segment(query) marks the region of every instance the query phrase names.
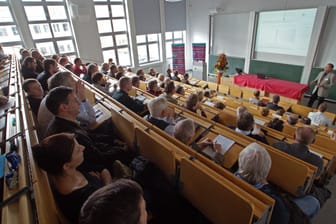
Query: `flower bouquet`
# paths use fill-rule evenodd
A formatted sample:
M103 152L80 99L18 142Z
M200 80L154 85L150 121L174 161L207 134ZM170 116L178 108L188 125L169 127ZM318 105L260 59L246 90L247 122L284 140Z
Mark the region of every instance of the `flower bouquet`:
M228 69L227 65L228 63L226 55L223 52L221 55L220 53L217 59L217 61L215 65L216 66L214 66L217 72L217 84L220 84L221 82L221 78L223 74L226 70L227 69Z

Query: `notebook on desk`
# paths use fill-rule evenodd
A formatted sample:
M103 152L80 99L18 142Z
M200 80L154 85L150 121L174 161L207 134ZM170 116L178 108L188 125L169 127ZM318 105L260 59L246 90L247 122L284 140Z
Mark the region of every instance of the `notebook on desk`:
M217 135L213 142L221 145L221 149L220 154L224 155L232 146L235 142L232 140L221 135ZM202 150L203 153L212 158L214 158L216 153L214 150L212 145L210 145L208 146Z

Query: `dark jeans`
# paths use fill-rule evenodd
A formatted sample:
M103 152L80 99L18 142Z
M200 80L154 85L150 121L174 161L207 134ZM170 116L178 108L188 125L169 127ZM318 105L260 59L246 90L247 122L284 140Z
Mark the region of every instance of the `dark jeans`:
M319 105L324 102L325 97L319 97L317 94L318 90L317 90L313 93L312 94L307 105L308 107L312 107L316 99L318 99L318 103L316 108L318 108Z

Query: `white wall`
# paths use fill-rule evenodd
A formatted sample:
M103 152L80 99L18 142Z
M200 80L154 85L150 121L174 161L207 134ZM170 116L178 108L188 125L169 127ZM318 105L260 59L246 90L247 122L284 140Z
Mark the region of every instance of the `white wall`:
M209 21L209 10L219 8L220 13L228 14L255 11L277 10L284 9L288 9L305 8L322 6L326 5L331 6L336 6L336 0L206 0L187 0L187 32L189 43L187 47L187 52L191 52L191 44L194 42L200 42L207 43L207 48L208 46ZM192 63L192 59L189 54L187 62L186 68L191 67ZM208 47L207 50L208 53Z

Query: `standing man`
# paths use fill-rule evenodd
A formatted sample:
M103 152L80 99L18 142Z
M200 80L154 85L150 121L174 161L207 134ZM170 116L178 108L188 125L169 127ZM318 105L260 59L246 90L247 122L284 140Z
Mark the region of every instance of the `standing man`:
M335 79L335 75L332 71L334 67L334 65L330 63L329 63L325 66L324 71L320 72L316 78L311 82L311 84L315 84L315 86L312 92L312 94L309 101L307 105L308 107L312 107L314 103L314 102L317 98L318 100L317 108L322 102L323 104L325 97L327 97L329 88L331 88L334 84Z

